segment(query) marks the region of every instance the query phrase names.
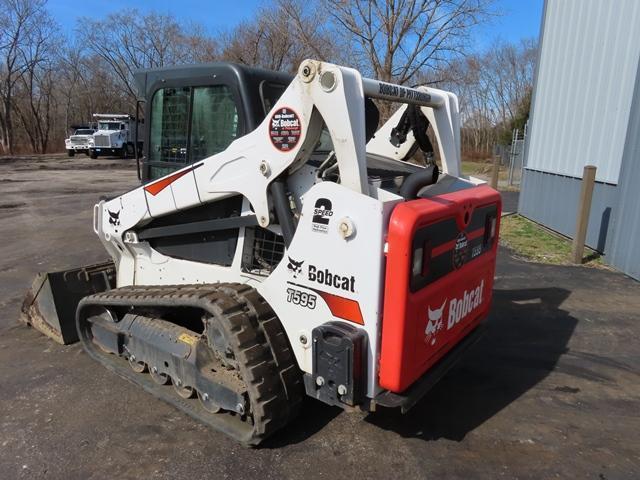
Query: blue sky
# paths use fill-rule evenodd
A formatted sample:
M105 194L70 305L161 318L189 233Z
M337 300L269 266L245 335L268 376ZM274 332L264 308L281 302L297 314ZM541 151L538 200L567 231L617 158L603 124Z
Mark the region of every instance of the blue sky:
M523 38L538 38L542 16L544 0L496 0L496 6L500 14L492 20L490 24L482 27L478 33L476 41L477 48L481 49L486 48L492 43L497 40L502 40L510 42L517 41Z
M221 29L232 27L243 20L252 18L257 8L266 2L262 0L137 0L95 0L79 2L75 0L48 0L48 10L62 26L66 33L71 34L76 26L78 17L99 18L127 8L136 8L142 12L153 11L169 14L181 22L195 21L204 25L211 34ZM538 37L544 0L496 0L496 7L502 13L488 25L481 28L475 40L476 48L480 50L486 48L498 39L506 41L516 41L524 37Z

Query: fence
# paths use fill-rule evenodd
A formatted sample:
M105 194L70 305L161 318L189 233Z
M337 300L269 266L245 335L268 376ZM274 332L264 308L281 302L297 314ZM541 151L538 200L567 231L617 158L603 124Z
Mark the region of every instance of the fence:
M514 129L512 133L512 139L510 147L509 145L508 168L509 166L508 182L509 186L519 186L521 181L526 141L527 137L528 121L522 130L520 129Z

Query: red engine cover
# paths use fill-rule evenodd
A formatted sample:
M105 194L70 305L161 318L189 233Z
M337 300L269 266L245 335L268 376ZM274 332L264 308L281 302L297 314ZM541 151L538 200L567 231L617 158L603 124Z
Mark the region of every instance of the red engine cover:
M488 186L482 185L451 193L406 202L394 207L389 225L379 380L381 387L396 392L402 392L421 376L457 343L476 327L488 313L491 300L497 250L501 203L500 194Z

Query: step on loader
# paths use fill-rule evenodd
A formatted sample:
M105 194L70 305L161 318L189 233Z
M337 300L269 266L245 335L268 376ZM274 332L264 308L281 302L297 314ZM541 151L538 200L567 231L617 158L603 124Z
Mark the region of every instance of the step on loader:
M305 395L346 410L375 411L378 406L409 410L480 336L491 304L501 208L500 195L482 181L461 175L459 111L456 95L429 87L410 88L361 77L354 69L306 59L294 77L230 64L215 64L138 72L137 77L148 127L139 171L143 184L117 197L100 201L94 208L93 229L113 261L89 272L76 270L76 295L66 295L65 282L44 277L53 288L33 291L24 307L26 317L35 312L55 317L45 323L54 329L72 322L87 353L104 366L199 420L244 443L255 446L294 419ZM381 127L376 102L395 102L401 106ZM40 306L66 302L73 308L51 310ZM422 151L426 167L409 161ZM434 143L440 163L434 162Z

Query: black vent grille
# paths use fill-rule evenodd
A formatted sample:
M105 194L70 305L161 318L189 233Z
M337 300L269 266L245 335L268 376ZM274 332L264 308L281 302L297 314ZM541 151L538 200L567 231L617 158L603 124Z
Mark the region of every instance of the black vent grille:
M284 255L285 247L283 237L260 227L250 227L245 229L245 237L242 263L243 271L254 274L268 276L280 262Z

